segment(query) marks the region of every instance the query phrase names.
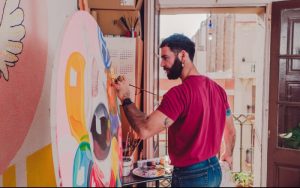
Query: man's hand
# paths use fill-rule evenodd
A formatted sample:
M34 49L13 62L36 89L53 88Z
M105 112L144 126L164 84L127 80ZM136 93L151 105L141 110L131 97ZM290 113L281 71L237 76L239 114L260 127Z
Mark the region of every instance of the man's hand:
M112 83L113 87L116 89L117 95L121 102L126 98L130 98L130 93L129 84L127 80L124 76L118 76Z
M220 158L221 161L224 161L228 163L230 169L231 169L232 171L233 163L232 155L230 155L227 153L223 153Z

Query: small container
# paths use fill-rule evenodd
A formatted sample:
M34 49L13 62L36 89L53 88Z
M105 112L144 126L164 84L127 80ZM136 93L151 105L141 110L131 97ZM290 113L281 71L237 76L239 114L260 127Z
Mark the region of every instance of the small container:
M123 157L123 176L127 176L129 175L131 170L132 170L133 166L133 162L132 158L128 157Z
M165 163L165 158L163 157L159 159L159 163L160 165L164 165Z
M157 165L156 164L156 162L154 161L147 161L147 166L149 167Z
M170 173L172 168L172 165L171 167L170 162L171 162L169 156L167 155L165 156L164 157L164 166L166 173Z
M146 161L147 160L141 160L137 161L137 164L138 168L145 168L147 166Z

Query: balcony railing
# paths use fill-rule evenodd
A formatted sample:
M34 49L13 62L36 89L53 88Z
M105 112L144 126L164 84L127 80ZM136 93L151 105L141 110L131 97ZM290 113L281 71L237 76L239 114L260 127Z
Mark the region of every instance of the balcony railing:
M238 156L232 156L235 158L239 158L239 169L238 171L236 167L234 170L236 171L243 172L245 171L251 173L253 172L254 147L255 131L254 125L255 121L255 115L253 114L233 114L234 122L236 126L236 141L235 150L239 150L239 152L234 152L235 154L238 153Z

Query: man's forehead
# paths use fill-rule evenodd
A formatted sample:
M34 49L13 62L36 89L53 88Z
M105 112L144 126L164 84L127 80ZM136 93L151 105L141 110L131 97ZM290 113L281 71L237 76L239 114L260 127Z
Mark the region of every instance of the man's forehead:
M169 47L165 46L166 47L162 47L160 50L160 54L161 56L164 55L170 55L172 52Z

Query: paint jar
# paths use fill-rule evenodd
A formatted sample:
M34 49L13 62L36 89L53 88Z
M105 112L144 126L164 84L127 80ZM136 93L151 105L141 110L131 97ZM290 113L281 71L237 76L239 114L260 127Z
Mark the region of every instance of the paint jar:
M171 160L170 162L170 159L168 155L165 155L164 158L164 166L166 173L171 173L172 167L170 164Z
M147 163L147 169L155 169L156 165L156 162L153 160L149 160L151 161L147 161L146 165Z
M124 158L123 156L123 176L127 176L129 175L131 170L132 170L133 166L133 159L130 157L125 156Z

